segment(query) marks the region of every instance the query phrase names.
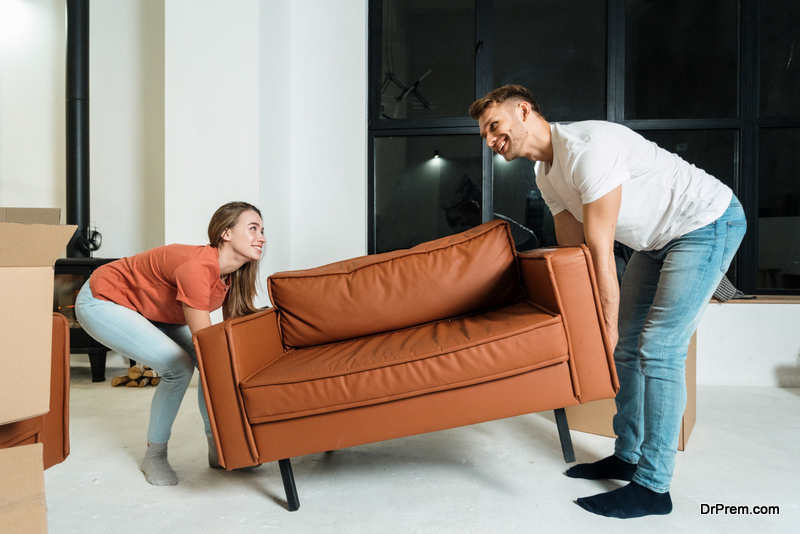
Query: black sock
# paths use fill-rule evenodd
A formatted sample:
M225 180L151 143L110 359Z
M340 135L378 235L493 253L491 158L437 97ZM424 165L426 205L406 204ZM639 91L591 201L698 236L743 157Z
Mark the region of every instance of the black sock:
M669 493L657 493L634 482L610 492L589 497L577 499L577 504L588 511L602 516L620 518L633 518L651 515L666 515L672 511L672 503Z
M593 463L579 464L566 471L566 475L572 478L577 478L594 480L603 479L615 479L627 481L631 481L638 465L628 463L613 455Z

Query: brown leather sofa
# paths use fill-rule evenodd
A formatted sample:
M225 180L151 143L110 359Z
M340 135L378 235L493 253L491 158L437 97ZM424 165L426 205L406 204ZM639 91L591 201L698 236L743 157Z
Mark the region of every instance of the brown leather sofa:
M69 350L70 342L69 327L66 317L58 313L53 313L53 323L50 403L50 411L43 415L0 426L0 449L15 446L39 443L43 444L44 470L64 461L70 452L69 437L69 395L70 365Z
M540 411L556 410L566 460L574 461L563 407L614 396L619 386L605 330L588 249L582 247L541 249L517 255L507 222L492 221L462 233L405 250L356 258L309 270L278 273L268 279L268 289L274 308L214 325L195 334L201 380L221 463L228 470L279 460L290 511L299 506L289 458Z

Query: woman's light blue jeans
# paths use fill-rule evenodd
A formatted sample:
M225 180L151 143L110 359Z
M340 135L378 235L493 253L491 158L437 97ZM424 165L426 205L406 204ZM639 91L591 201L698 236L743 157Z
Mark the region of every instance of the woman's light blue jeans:
M87 280L76 299L76 317L85 331L100 343L122 355L154 369L161 377L161 381L156 388L152 399L147 437L150 443L165 443L169 440L172 426L192 377L196 363L196 356L189 327L185 325L171 324L150 321L137 312L115 303L95 298ZM212 435L201 384L198 388L198 401L207 437Z
M633 481L658 493L669 491L676 456L680 426L686 403L685 367L688 345L708 303L739 246L746 231L746 220L740 201L734 196L727 210L715 222L671 241L661 250L634 253L625 271L620 289L619 340L614 354L620 386L616 399L617 411L613 424L616 435L615 455L626 462L638 465Z

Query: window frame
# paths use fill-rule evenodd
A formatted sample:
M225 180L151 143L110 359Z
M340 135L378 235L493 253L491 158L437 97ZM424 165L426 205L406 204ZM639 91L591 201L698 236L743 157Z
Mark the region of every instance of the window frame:
M607 0L607 87L606 120L626 126L636 131L659 130L732 130L737 132L738 145L735 151L739 156L735 166L734 192L743 203L748 222L748 231L735 258L737 277L732 282L744 293L770 295L800 295L800 289L758 289L758 165L759 131L770 128L800 128L800 117L759 117L760 64L759 57L761 4L759 0L739 0L739 116L731 118L693 119L625 119L625 24L626 0ZM477 123L467 116L444 118L385 119L381 117L382 0L368 0L368 252L372 255L376 251L375 138L387 136L444 135L479 134ZM494 76L493 0L476 0L475 44L476 48L475 99L493 90ZM490 221L493 209L494 171L492 153L484 143L482 153L483 222Z

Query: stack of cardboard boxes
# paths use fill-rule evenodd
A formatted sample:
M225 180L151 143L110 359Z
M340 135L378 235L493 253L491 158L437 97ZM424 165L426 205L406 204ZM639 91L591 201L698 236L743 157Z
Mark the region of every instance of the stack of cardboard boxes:
M0 425L42 415L49 410L50 396L52 317L54 273L53 265L76 230L76 226L60 225L60 209L0 208L0 337ZM41 444L0 449L0 530L12 532L47 532L43 469L43 450Z

